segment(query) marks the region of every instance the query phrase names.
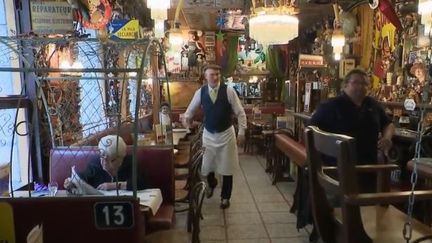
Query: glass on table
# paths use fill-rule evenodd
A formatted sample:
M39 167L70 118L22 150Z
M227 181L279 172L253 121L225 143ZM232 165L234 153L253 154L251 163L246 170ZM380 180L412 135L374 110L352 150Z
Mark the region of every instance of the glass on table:
M58 186L57 182L51 181L53 182L51 182L48 184L49 196L53 197L54 196L55 196L58 190Z

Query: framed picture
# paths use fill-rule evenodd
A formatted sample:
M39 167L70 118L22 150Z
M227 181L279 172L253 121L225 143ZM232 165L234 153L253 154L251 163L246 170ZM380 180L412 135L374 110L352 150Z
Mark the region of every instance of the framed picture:
M415 51L410 51L409 53L408 60L408 64L412 64L416 61L417 57L417 52Z
M348 72L355 68L355 59L344 59L340 61L339 65L339 78L344 78Z

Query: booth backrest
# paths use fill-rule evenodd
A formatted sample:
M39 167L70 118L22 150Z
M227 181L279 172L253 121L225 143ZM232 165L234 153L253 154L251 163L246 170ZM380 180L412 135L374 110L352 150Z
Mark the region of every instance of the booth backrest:
M172 146L161 146L143 147L139 146L137 152L138 176L144 176L146 182L150 188L160 188L162 193L164 202L170 203L174 203L175 199L174 169L173 154ZM50 181L56 181L61 189L63 189L64 180L71 175L71 167L76 166L76 171L82 171L86 169L88 163L93 159L99 156L97 147L58 147L51 150L50 159ZM133 146L128 146L127 151L128 156L133 154Z
M298 166L302 167L306 166L306 161L307 157L306 150L305 146L299 143L285 134L276 134L275 137L275 145L279 151L280 151L286 155L293 162Z
M13 219L15 231L15 242L27 242L27 235L36 226L41 225L43 234L43 243L72 243L81 242L85 243L100 242L106 243L127 242L141 242L144 234L144 219L140 212L137 199L130 197L34 197L32 198L0 198L0 203L7 203L10 207L13 213ZM104 205L108 205L110 211L113 206L123 206L123 217L132 220L124 222L126 225L121 226L112 224L116 218L114 216L109 223L112 227L107 229L106 225L99 226L106 221L97 221L97 218L105 219L103 209Z

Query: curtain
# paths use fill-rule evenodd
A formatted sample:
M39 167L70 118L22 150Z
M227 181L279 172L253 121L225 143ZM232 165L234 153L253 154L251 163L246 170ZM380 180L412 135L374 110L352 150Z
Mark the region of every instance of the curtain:
M270 46L267 48L266 63L266 68L270 73L272 77L276 78L278 84L280 95L280 100L284 100L285 96L284 82L287 76L289 68L288 67L288 61L289 57L288 52L288 45L277 45L275 46Z
M227 35L222 39L224 40L217 40L216 43L216 63L222 67L222 74L225 76L231 76L234 72L235 71L238 60L238 36L231 35Z

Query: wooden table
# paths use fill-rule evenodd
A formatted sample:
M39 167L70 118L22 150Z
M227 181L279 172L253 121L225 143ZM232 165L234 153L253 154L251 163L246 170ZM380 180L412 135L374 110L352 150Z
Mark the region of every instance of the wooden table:
M163 201L162 195L160 189L144 189L146 190L141 190L137 192L137 196L140 200L140 210L144 212L152 212L153 216L157 212ZM103 191L104 195L76 195L68 193L66 190L58 190L55 196L59 198L62 197L90 197L117 196L117 192L115 190L107 191ZM40 191L36 192L31 190L31 197L50 197L48 191ZM29 192L27 191L14 191L14 198L29 198ZM119 190L119 196L132 196L133 192L124 190Z

